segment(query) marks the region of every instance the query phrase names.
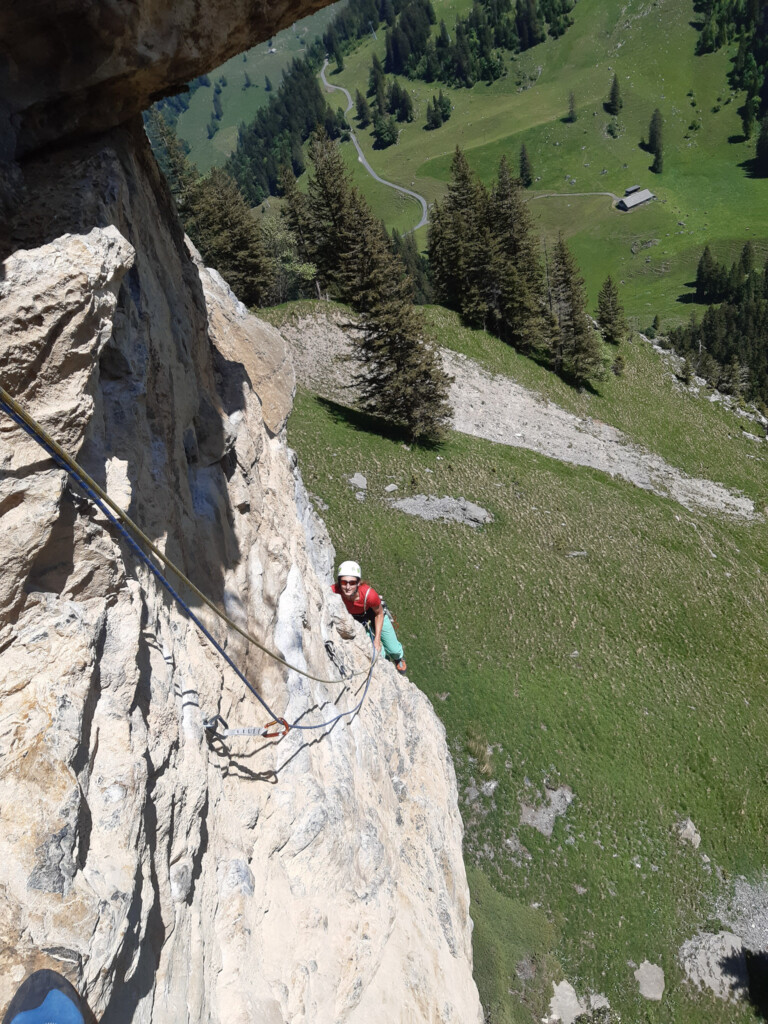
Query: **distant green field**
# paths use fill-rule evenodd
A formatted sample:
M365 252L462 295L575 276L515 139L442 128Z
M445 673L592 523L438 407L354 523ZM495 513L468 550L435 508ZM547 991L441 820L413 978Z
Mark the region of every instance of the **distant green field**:
M375 151L370 130L358 135L372 165L384 178L417 190L431 203L445 192L453 149L460 144L480 177L490 183L503 154L516 166L521 143L527 146L537 179L531 189L531 207L543 239L553 241L560 231L569 239L581 266L592 301L609 271L622 283L622 297L634 326L646 327L657 313L669 325L687 320L690 307L678 299L686 295L705 242L723 259L750 238L762 254L768 250L768 182L751 178L742 164L753 156L755 146L742 140L738 108L743 97L731 93L726 81L731 52L696 57L695 14L691 0L674 0L662 6L639 0L580 0L573 11L574 25L562 36L508 60L507 76L491 85L479 84L472 89L446 89L454 108L451 120L435 132L424 130L426 105L441 85L404 80L414 100L415 122L402 126L398 145ZM264 73L277 85L283 68L332 17L330 7L274 38L276 54L268 54L266 44L230 61L210 79L224 72L229 86L222 91L224 114L219 132L209 142L205 130L212 108L212 89L199 89L179 123L179 133L192 144L191 157L202 171L224 160L235 144L238 122L250 120L265 99ZM420 219L418 205L388 190L365 174L350 143L344 146L354 179L388 227L406 231ZM372 54L385 55L383 28L345 57L344 71L329 73L330 81L365 93ZM658 200L626 215L615 211L608 196L539 197L550 192L609 192L619 196L632 184L650 187ZM664 116L664 174L650 174L650 157L639 146L656 105ZM609 117L603 108L614 72L618 75L624 102L618 138L608 136ZM468 0L434 1L436 13L452 30L456 15L470 7ZM578 119L574 124L563 123L571 90L575 95ZM255 84L248 90L241 89L245 70ZM331 107L343 105L341 94L330 94ZM416 239L426 246L427 230L422 228Z
M705 242L724 255L748 238L764 251L768 243L768 181L752 179L740 164L753 156L754 144L741 141L740 100L727 88L728 52L695 57L694 10L688 0L654 6L639 0L580 0L573 13L575 24L559 40L550 40L510 61L508 76L492 85L449 91L455 109L449 122L433 133L424 130L426 104L439 86L411 81L416 120L402 128L398 144L383 151L373 151L371 136L360 133L371 163L382 176L417 189L431 202L445 191L452 152L458 143L466 150L472 166L486 183L492 179L503 154L516 166L521 144L526 144L537 178L530 192L611 192L620 196L630 184L652 188L658 201L626 215L613 210L610 197L531 198L542 236L552 241L561 231L572 243L593 300L608 271L624 282L622 297L635 325L644 327L658 311L667 324L687 319L689 307L678 301L692 277ZM384 55L382 33L377 42L369 40L345 60L345 71L332 79L352 91L365 88L372 54ZM664 174L650 174L650 157L639 146L656 105L664 115ZM606 131L610 119L603 109L614 70L618 75L624 102L618 139L611 138ZM570 90L575 93L578 119L574 125L563 123ZM358 182L376 204L374 183L361 177ZM444 16L443 6L435 3L438 18ZM702 124L698 130L688 129L695 120Z
M235 147L240 123L250 123L259 108L268 102L269 94L265 88L265 77L269 77L275 91L279 87L284 70L289 67L294 58L302 56L306 44L322 33L340 5L334 4L298 22L289 29L283 30L273 38L231 59L210 74L211 86L198 88L191 98L189 108L178 119L177 134L190 144L190 159L202 173L224 163ZM218 132L209 141L206 130L213 110L214 83L223 75L228 83L222 87L221 98L223 114ZM246 73L251 78L251 86L244 89Z
M476 979L493 1024L529 1024L545 1014L554 983L566 978L582 993L603 992L626 1023L741 1024L754 1020L753 1009L721 1003L685 984L677 955L680 944L701 929L717 930L712 900L736 873L758 878L765 867L768 759L763 739L768 727L765 639L768 628L768 535L764 522L752 524L705 516L601 473L457 434L436 452L409 447L373 420L300 392L287 431L307 485L329 507L323 513L339 558L356 557L396 611L412 678L427 694L445 723L459 781L471 889ZM661 358L646 343L625 344L626 376L609 381L601 396L573 396L570 406L616 424L681 467L745 489L762 507L767 496L762 451L743 437L740 420L705 400L676 392ZM464 332L451 315L436 309L428 313L434 328L454 346L560 401L560 382L481 332ZM495 521L481 529L419 520L390 507L384 486L397 483L399 496L421 493L466 497L491 511ZM549 838L520 823L520 801L537 803L545 785L570 785L575 799ZM632 969L646 959L663 967L667 985L661 1005L640 998ZM698 852L675 838L675 823L690 815L703 835ZM365 502L361 506L347 480L357 471L369 478ZM480 774L477 745L491 747L489 777ZM466 790L488 781L498 783L470 801Z

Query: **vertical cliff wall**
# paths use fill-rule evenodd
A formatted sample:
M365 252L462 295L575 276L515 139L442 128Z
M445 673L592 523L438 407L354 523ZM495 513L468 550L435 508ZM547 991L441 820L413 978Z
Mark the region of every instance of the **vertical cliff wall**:
M263 725L267 716L101 517L21 431L0 415L0 529L5 556L0 577L0 1007L28 972L52 966L72 979L105 1024L116 1022L471 1022L481 1015L471 971L470 924L455 782L442 728L422 694L385 664L377 667L364 710L348 722L316 733L292 732L280 742L232 738L225 747L205 737L203 719L219 712L234 726ZM190 255L138 120L88 140L29 155L16 171L24 201L16 206L0 283L0 379L198 585L247 628L317 675L334 675L323 644L332 638L349 667L362 668L370 652L365 637L339 638L342 613L327 590L333 556L327 535L308 504L283 432L293 393L293 371L278 333L248 315L223 283ZM280 715L310 723L356 702L358 685L327 687L286 671L202 612L206 623Z

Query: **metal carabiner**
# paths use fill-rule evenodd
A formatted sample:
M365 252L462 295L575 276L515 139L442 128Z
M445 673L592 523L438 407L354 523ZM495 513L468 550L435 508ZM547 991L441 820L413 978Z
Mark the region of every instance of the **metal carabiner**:
M284 728L282 732L269 732L265 731L261 734L265 738L284 738L290 730L290 726L285 719L277 719L267 723L265 730L271 729L269 728L273 726L280 725Z

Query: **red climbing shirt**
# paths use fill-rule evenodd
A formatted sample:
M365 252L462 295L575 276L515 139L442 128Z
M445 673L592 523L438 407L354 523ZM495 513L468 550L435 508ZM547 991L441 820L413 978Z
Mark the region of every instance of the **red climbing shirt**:
M358 587L355 600L347 598L341 591L337 583L332 584L332 592L341 595L344 604L348 612L359 621L363 621L369 618L370 613L376 614L382 606L380 597L374 589L367 583L361 582Z

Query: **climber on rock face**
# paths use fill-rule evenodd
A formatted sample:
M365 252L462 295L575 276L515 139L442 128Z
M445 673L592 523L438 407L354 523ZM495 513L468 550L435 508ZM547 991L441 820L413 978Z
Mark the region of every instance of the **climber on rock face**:
M383 646L386 655L394 664L398 673L405 674L407 666L403 656L403 648L397 638L390 616L382 599L369 583L362 582L360 565L353 561L345 561L339 566L336 583L332 585L332 591L340 595L347 610L357 621L364 623L373 634L374 645L378 654Z

